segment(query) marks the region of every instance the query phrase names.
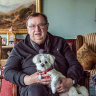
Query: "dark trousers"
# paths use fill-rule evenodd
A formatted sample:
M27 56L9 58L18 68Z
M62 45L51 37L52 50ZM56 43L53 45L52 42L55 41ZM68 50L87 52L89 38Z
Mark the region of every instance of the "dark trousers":
M48 87L41 84L34 84L21 88L20 96L60 96L57 94L52 94L50 89Z

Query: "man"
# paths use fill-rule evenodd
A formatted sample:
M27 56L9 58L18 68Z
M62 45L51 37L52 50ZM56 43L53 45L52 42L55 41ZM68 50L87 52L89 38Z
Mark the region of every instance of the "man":
M7 62L5 66L4 73L4 78L9 81L19 86L19 90L20 96L53 96L52 92L51 94L49 88L45 85L47 85L50 83L51 79L50 75L46 74L42 75L42 79L38 78L39 74L36 69L36 67L32 61L32 59L33 57L41 52L51 54L55 56L56 60L54 66L55 69L59 71L67 77L68 78L60 78L61 82L56 88L57 93L54 96L58 96L59 93L62 93L68 91L71 86L73 86L73 82L75 84L77 84L79 79L82 74L83 70L81 66L78 62L75 56L71 50L69 46L63 38L56 36L51 35L48 31L48 28L49 24L47 18L44 14L38 13L33 13L28 16L26 26L27 26L28 34L25 39L21 41L16 45L14 47L12 50ZM45 78L45 77L49 77L50 78Z

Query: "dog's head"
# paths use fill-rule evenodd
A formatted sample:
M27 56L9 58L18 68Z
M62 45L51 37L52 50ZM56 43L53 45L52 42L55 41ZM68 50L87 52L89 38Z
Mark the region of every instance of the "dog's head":
M39 54L33 57L33 62L36 66L37 70L44 71L50 68L54 63L55 57L53 55L47 54Z

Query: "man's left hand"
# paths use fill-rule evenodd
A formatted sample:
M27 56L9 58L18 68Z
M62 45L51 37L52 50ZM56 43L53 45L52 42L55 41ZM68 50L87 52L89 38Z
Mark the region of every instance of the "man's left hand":
M56 86L56 91L59 93L65 93L66 92L72 87L73 83L72 79L70 78L60 78L61 82L61 83Z

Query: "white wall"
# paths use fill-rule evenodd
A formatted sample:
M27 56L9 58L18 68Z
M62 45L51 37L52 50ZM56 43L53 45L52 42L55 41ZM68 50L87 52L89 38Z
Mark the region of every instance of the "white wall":
M50 22L49 28L49 32L51 32L53 34L61 36L65 38L74 38L79 34L83 34L92 32L96 32L96 27L95 16L96 0L43 0L43 13L47 15L48 16L49 24Z

